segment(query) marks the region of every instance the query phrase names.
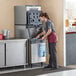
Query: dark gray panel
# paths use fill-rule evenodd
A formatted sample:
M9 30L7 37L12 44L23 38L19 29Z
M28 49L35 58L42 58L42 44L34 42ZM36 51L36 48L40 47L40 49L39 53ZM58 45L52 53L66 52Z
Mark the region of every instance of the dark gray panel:
M29 26L34 27L32 26L38 27L40 27L38 26L42 24L42 23L39 17L39 16L41 12L37 10L33 9L35 10L32 10L28 11L27 16L28 14L28 22L27 22Z
M66 63L67 65L71 65L76 64L76 34L67 34L66 37Z
M27 22L26 17L26 11L25 6L15 6L15 10L14 8L15 12L14 10L15 17L14 15L15 19L15 24L26 24L26 20Z

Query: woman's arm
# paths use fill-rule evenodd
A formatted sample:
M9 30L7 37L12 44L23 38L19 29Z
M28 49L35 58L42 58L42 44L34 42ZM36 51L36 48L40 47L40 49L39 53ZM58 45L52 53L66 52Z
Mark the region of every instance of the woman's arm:
M45 35L45 31L42 32L35 37L38 38L43 35Z
M49 34L50 36L51 31L50 27L47 32L42 38L43 39L47 38L48 36Z

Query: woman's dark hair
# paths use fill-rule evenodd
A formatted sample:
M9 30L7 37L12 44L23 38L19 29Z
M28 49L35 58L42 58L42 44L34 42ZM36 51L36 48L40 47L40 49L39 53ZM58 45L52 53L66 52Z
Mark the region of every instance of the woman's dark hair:
M47 13L45 12L46 13L41 12L39 16L40 17L44 17L48 19L50 19Z

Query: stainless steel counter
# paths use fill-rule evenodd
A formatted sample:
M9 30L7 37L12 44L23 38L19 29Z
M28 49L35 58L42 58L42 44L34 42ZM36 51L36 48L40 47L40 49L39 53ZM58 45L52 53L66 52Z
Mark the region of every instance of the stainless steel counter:
M0 40L0 42L4 42L13 41L27 41L27 39L3 39L5 40Z
M8 40L0 40L0 49L1 47L0 52L1 52L0 55L1 56L0 59L0 67L1 67L5 66L3 67L7 66L5 67L13 66L26 65L26 43L27 39L10 39Z

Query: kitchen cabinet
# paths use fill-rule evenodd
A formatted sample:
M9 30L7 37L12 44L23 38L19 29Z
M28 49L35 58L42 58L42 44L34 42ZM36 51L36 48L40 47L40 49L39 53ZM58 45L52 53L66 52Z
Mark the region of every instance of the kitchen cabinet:
M0 43L0 67L4 67L5 65L5 49L4 46L5 48L5 43L1 42Z
M37 55L39 54L38 50L39 51L38 47L39 48L38 46L40 45L36 43L33 44L31 44L31 63L35 63L46 62L46 56L41 56ZM46 43L42 43L40 44L44 44ZM44 49L46 49L45 46ZM42 52L42 54L43 54L43 53Z
M26 40L10 40L6 42L6 66L13 66L26 65L26 44L25 46Z
M46 41L45 40L37 39L31 39L29 42L29 54L28 52L29 56L29 63L34 64L32 63L37 63L46 62ZM41 47L40 48L40 46L41 46Z

